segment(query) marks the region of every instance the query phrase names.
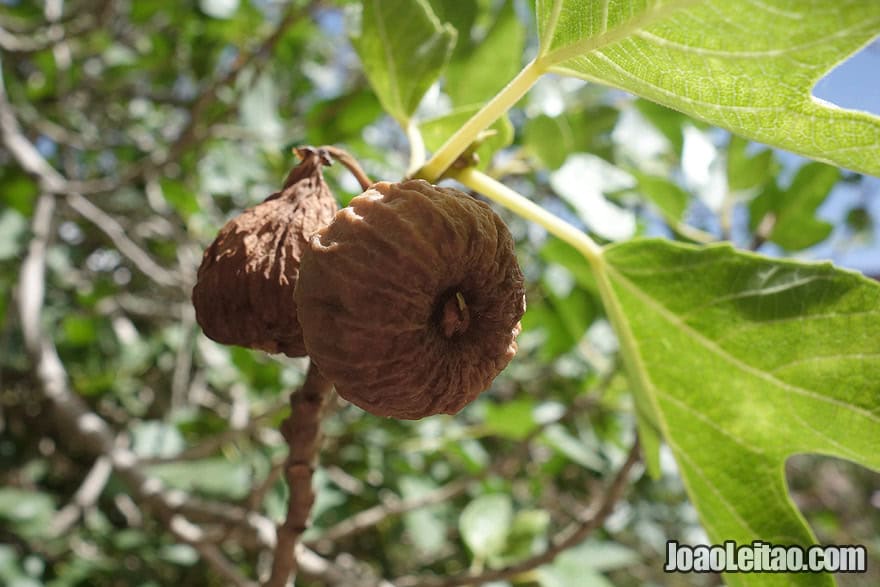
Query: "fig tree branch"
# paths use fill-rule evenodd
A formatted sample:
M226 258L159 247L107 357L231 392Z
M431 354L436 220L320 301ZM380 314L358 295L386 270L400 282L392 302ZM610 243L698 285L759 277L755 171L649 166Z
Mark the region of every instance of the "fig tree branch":
M291 576L295 578L297 570L296 549L301 535L306 530L315 496L311 483L320 444L320 433L321 415L333 385L323 377L313 363L309 368L303 386L290 396L291 415L282 422L281 431L290 448L285 464L285 476L290 492L286 519L277 529L277 538L271 574L264 587L286 587Z
M54 536L60 536L68 532L79 519L90 509L95 505L109 480L112 472L112 464L107 456L100 456L93 464L91 469L74 495L71 501L54 515L49 525L50 533Z

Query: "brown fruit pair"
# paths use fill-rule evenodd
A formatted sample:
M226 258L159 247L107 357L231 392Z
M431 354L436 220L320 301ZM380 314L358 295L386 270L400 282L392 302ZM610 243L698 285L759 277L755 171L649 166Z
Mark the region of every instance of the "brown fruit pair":
M519 321L525 309L523 278L515 257L513 240L502 220L485 204L457 190L437 187L421 180L376 183L338 212L328 214L327 199L332 199L321 176L321 155L307 155L291 175L280 196L286 204L269 208L272 198L229 222L205 254L193 297L198 319L207 335L217 341L300 357L305 351L341 396L375 415L415 419L439 413L455 414L487 388L515 354ZM241 245L268 231L276 235L260 247ZM217 318L232 325L218 329ZM224 269L215 269L224 260Z

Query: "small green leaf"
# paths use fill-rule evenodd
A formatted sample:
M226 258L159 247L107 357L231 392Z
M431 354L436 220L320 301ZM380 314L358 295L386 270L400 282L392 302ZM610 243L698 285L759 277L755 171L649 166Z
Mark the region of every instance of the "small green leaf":
M71 315L64 318L61 325L61 329L64 335L64 342L74 346L87 346L93 343L97 338L97 327L94 319L83 316Z
M615 125L619 115L619 110L606 106L599 106L578 111L567 112L555 117L541 115L528 119L524 131L523 144L531 155L535 157L546 167L551 170L561 167L570 153L577 152L587 152L610 158L610 140L608 135Z
M663 177L654 176L636 171L632 171L638 182L638 192L647 199L655 204L666 219L672 223L680 221L689 202L690 195L674 182Z
M731 135L727 153L727 167L728 187L733 191L750 189L758 187L768 182L776 172L778 166L770 149L763 149L750 157L747 153L748 141L736 135Z
M459 529L463 539L475 558L484 559L501 554L504 550L513 519L513 508L510 496L506 494L492 494L481 496L470 502L461 513L459 520Z
M534 401L528 398L522 398L498 404L491 403L487 405L484 423L490 433L516 440L520 440L526 437L537 425L533 417Z
M18 173L16 167L5 171L0 177L2 177L2 189L4 205L18 212L26 217L30 216L33 212L34 202L39 193L39 189L35 181L30 177L22 173Z
M418 106L424 94L444 70L455 43L456 33L452 25L442 25L435 15L426 0L364 0L360 31L352 38L352 42L363 64L366 76L386 111L405 127Z
M181 182L170 179L163 179L161 183L162 194L167 203L185 220L200 210L200 205L195 194Z
M9 587L44 587L44 583L35 579L30 575L34 574L25 570L26 562L14 546L5 544L0 544L0 584Z
M773 226L768 239L791 251L801 250L824 240L829 236L833 229L832 225L815 217L816 210L824 201L841 176L838 168L818 163L810 163L800 169L788 189L782 191L773 183L768 184L759 196L752 201L750 208L751 226L753 231L766 215L772 214L774 218Z
M592 471L601 472L605 469L605 463L594 451L589 449L587 443L573 436L562 426L558 424L554 424L547 427L542 435L542 441L572 461Z

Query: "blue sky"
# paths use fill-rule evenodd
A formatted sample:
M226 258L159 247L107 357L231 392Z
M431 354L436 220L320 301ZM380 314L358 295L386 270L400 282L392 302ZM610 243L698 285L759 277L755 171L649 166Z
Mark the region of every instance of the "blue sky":
M843 184L836 188L819 210L819 216L835 225L835 231L829 239L809 251L811 258L830 259L838 265L858 270L871 275L880 275L880 178L865 177L861 185ZM814 89L814 95L844 108L857 109L880 115L880 39L872 43L838 66L822 79ZM873 220L873 238L859 246L846 246L850 233L844 222L847 213L855 206L864 206ZM880 154L880 145L876 146ZM791 160L791 156L782 158Z

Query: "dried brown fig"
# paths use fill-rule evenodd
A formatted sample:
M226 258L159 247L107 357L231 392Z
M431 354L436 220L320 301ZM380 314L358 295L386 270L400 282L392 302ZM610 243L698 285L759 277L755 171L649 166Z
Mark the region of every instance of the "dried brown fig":
M225 224L204 254L192 296L197 321L209 338L223 344L241 346L294 357L306 355L293 296L298 274L301 255L313 233L331 221L338 206L322 175L322 166L330 164L329 155L322 149L302 148L295 151L302 160L289 174L281 191L271 195L263 202L243 212Z
M335 386L341 396L373 414L415 420L438 413L455 414L486 388L515 355L519 321L525 310L523 277L515 256L513 239L503 221L485 204L458 190L437 187L419 179L400 183L378 182L337 213L332 223L315 233L303 255L300 276L295 293L306 347L317 367Z

